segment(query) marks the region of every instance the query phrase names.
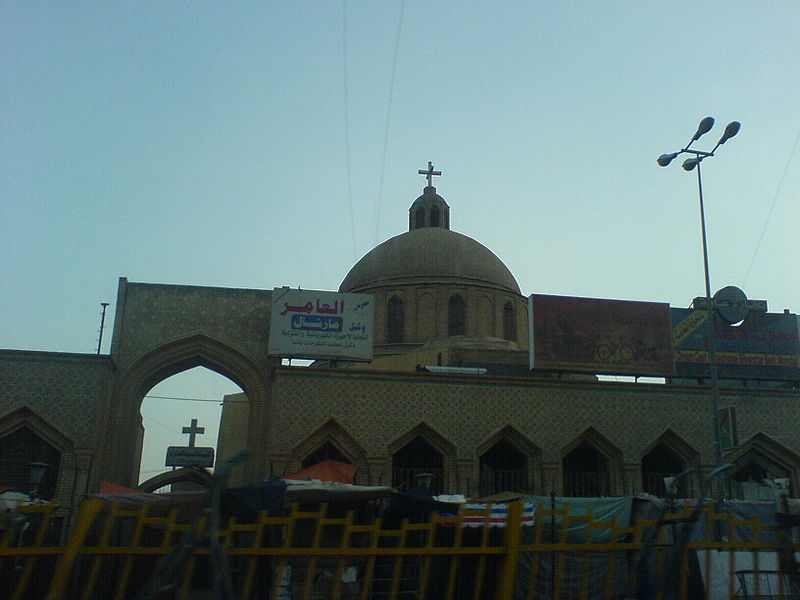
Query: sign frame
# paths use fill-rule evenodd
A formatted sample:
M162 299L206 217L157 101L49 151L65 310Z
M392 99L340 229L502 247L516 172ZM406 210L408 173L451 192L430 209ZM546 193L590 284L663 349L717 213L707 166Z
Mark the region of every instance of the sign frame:
M373 357L375 296L369 294L347 293L283 287L274 289L272 293L272 305L268 345L268 355L287 358L324 359L358 361L371 361Z
M170 467L214 467L214 456L215 452L213 447L179 446L169 446L167 450L165 461L165 466Z
M669 303L663 303L533 294L528 297L529 323L529 360L531 369L611 375L653 376L672 377L675 371Z

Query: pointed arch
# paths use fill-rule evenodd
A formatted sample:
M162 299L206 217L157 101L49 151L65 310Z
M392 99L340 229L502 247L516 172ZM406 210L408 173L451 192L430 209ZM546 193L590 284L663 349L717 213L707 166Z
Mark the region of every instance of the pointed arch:
M486 496L505 491L536 493L541 477L541 450L526 437L510 425L506 425L477 448L479 467L479 496Z
M589 443L610 460L618 462L621 464L622 454L621 450L593 427L589 427L572 441L562 449L562 457L574 450L579 445L583 442Z
M68 452L72 451L74 444L71 438L52 426L51 422L47 421L41 417L34 411L25 405L3 416L0 420L0 438L4 437L23 427L27 427L44 440L62 452Z
M413 487L416 476L423 473L429 473L433 475L431 490L434 494L443 492L451 487L450 483L451 473L455 473L455 446L426 423L421 423L393 442L389 447L389 453L391 457L392 477L392 484L399 489L409 489Z
M394 453L416 437L422 437L438 451L444 454L451 454L455 452L456 447L441 434L425 422L421 422L416 426L390 444L388 448L390 453Z
M798 467L800 467L800 457L770 437L762 433L757 433L744 443L727 454L726 460L734 464L734 468L729 471L728 475L731 482L732 496L740 498L757 497L755 490L759 487L763 479L789 479L789 485L790 493L794 494L798 488ZM764 496L766 490L762 490L760 495Z
M348 431L333 418L331 418L302 441L291 451L292 464L300 467L305 459L326 444L331 444L342 454L346 461L358 467L360 472L366 471L366 452L360 444L352 437Z
M267 456L266 440L260 432L255 430L254 423L262 422L261 415L268 403L269 386L262 374L263 368L236 348L222 341L203 334L196 334L168 342L149 351L137 359L122 373L113 389L105 433L104 451L109 460L105 461L105 472L101 473L102 478L128 486L134 486L139 465L131 464L130 456L139 456L139 438L131 424L140 422L140 408L143 397L151 388L168 377L195 367L201 366L227 377L243 390L251 407L247 446L257 461ZM262 473L253 473L257 479ZM277 366L277 359L270 359Z
M0 418L0 481L18 491L26 493L30 492L30 472L32 463L42 463L49 465L40 483L36 487L37 496L44 498L51 498L55 497L65 458L72 459L73 442L28 407L22 407Z
M657 438L646 447L643 453L644 455L660 444L665 444L674 452L693 466L697 466L697 460L698 462L701 454L669 427Z
M584 497L591 496L604 496L623 493L622 460L622 452L612 443L591 426L562 450L563 495L568 496Z
M666 489L663 479L681 472L686 469L699 467L699 453L669 428L662 435L651 443L641 455L640 464L640 469L642 481L642 491L661 497L666 497ZM683 477L678 483L678 497L687 497L694 494L697 483L698 473L696 472Z
M503 427L477 447L476 451L478 455L482 454L488 450L496 443L502 439L506 439L517 447L523 453L533 458L541 456L541 449L533 443L529 438L517 430L516 428L509 424Z

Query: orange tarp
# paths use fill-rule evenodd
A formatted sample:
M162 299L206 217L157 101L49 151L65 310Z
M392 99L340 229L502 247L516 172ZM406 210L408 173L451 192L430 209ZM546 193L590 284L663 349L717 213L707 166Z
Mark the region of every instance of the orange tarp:
M101 479L99 493L104 494L141 494L143 491L130 488L117 484L102 480Z
M333 460L326 460L319 463L312 465L292 474L285 476L284 479L303 480L317 479L321 481L347 483L353 484L357 466Z

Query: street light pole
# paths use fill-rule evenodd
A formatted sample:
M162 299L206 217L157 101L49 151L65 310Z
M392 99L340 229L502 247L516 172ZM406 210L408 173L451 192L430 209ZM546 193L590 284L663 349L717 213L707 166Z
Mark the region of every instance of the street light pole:
M714 432L714 458L716 467L722 466L722 456L719 407L719 390L715 340L716 336L715 317L713 310L712 303L706 227L700 162L697 162L697 175L702 237L702 242L704 266L706 323L707 329L707 346L709 361L709 367L712 391L712 408Z
M707 298L711 298L710 275L706 229L703 193L700 164L698 162L697 169L697 176L700 212L702 237L702 243L704 266L705 289Z
M705 286L705 295L704 310L706 310L707 344L712 403L712 413L714 433L713 444L715 467L719 468L722 464L722 456L719 405L719 391L715 336L716 332L714 308L711 293L707 237L700 163L706 158L713 157L716 150L729 139L737 134L741 126L740 122L734 121L727 125L723 134L717 144L711 152L704 152L690 149L690 146L713 127L715 121L711 116L702 119L695 134L685 148L670 154L662 154L657 160L659 166L665 167L681 154L686 153L694 155L694 157L686 159L682 166L687 172L697 168L697 176L700 212Z

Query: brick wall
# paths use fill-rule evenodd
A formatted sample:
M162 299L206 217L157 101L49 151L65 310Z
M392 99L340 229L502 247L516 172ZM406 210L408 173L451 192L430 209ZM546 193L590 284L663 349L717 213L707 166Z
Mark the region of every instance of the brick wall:
M493 378L466 378L413 373L400 375L281 368L273 388L277 411L271 415L272 459L277 468L295 469L297 458L291 458L294 447L332 418L360 445L374 468L370 470L371 483L388 483L391 458L387 450L397 440L422 423L439 434L456 449L449 460L458 467L459 476L450 476L448 490L465 492L464 484L477 485L477 448L509 425L540 451L538 492L547 493L554 487L559 494L561 459L588 431L619 456L616 494L640 491L639 472L641 457L668 431L699 456L700 465L713 464L711 405L707 389L647 384L585 383ZM795 432L800 412L800 397L796 392L773 390L722 390L721 406L736 406L741 441L761 433L793 454L800 454L800 440Z

